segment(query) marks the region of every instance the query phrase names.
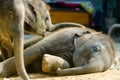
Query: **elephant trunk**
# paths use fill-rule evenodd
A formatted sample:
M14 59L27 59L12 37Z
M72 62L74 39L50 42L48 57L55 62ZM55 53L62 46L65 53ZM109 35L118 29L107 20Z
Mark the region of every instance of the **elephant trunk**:
M51 32L62 28L69 27L78 27L85 28L85 26L81 24L69 22L62 22L64 23L59 23L51 26L49 30Z

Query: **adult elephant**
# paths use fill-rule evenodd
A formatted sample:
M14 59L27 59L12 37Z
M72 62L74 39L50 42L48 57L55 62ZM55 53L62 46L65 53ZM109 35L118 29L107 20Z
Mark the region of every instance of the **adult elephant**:
M46 4L41 0L0 0L0 33L0 48L2 55L2 59L5 60L15 55L16 61L17 62L15 62L18 73L23 79L28 80L29 80L28 76L24 67L23 52L24 29L28 32L38 34L44 36L44 32L45 34L46 30L50 30L48 29L52 27L50 26L54 26L52 25L50 16L49 11L46 6ZM25 26L24 28L24 24L25 22Z

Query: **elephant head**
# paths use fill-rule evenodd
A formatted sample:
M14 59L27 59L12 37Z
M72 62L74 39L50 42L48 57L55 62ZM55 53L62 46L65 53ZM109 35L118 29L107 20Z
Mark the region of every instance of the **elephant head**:
M57 73L59 75L69 75L84 74L88 73L101 72L107 70L112 64L114 60L115 54L114 46L112 40L107 36L103 34L96 32L93 33L84 35L81 37L76 38L75 44L75 48L76 48L74 53L73 56L73 60L74 66L73 68L63 69L58 68Z

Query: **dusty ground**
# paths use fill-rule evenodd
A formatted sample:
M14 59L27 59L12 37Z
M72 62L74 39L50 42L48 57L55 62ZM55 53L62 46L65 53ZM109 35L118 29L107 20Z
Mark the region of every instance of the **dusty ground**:
M87 74L81 75L67 76L56 76L52 75L38 74L29 74L29 75L31 79L32 80L120 80L120 71L116 70L107 70L107 71L99 73ZM12 78L7 79L9 78L0 78L0 80L21 80L21 78L19 77L10 77Z

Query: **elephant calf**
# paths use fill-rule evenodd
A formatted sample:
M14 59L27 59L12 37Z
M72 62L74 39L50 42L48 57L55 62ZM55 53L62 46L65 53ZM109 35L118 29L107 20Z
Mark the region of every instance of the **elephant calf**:
M58 67L55 72L59 75L71 75L84 74L88 73L101 72L107 70L112 64L114 60L115 55L113 43L111 39L107 36L101 33L85 28L72 27L70 28L64 28L54 32L33 45L32 45L24 50L24 54L25 66L27 66L36 62L38 62L41 64L37 67L41 70L42 63L42 59L44 55L44 54L48 54L60 57L66 61L67 61L70 66L69 68L65 68L63 69ZM0 63L0 72L2 76L9 76L16 72L14 61L16 59L13 57L10 58Z

